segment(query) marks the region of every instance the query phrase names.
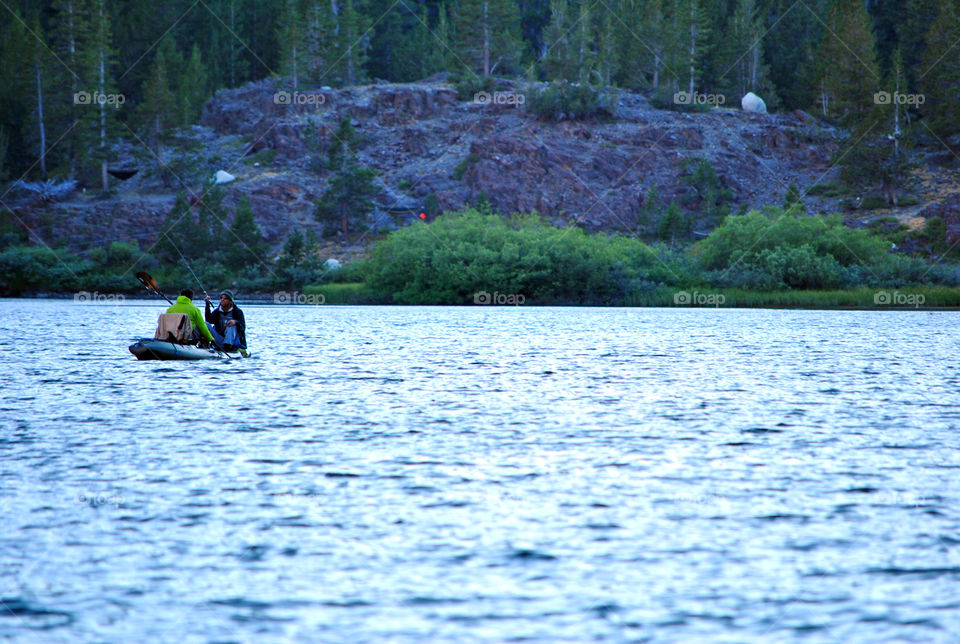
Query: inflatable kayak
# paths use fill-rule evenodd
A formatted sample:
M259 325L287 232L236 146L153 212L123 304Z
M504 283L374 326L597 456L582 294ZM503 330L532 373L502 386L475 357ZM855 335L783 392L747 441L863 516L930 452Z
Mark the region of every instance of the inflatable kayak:
M179 344L167 341L150 338L141 338L129 347L129 351L140 360L188 360L225 359L232 357L214 348L203 348L191 345ZM241 357L238 353L236 357Z

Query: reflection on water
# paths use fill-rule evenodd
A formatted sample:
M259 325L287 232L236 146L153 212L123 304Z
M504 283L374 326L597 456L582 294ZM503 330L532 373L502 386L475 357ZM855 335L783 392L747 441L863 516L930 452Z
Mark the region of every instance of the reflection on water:
M125 305L0 300L0 638L58 642L145 641L655 641L954 642L960 639L960 478L957 349L949 313L748 311L717 309L570 309L519 307L245 307L253 359L196 363L137 362L125 348L135 336L151 334L160 307L146 302Z

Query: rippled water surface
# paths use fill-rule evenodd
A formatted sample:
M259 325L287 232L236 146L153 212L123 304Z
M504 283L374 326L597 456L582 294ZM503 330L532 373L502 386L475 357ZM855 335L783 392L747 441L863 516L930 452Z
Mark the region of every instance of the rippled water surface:
M618 309L245 306L253 359L196 363L138 362L126 350L133 337L151 334L161 308L151 302L117 305L0 300L0 641L49 642L590 642L900 642L960 642L960 378L955 314L939 312L810 312L697 309Z

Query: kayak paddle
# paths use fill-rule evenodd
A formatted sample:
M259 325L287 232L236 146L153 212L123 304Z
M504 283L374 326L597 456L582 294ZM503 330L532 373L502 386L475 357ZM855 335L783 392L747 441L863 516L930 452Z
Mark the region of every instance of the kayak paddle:
M173 306L173 303L166 295L161 292L155 279L145 272L136 272L136 277L146 289L164 298L169 303Z

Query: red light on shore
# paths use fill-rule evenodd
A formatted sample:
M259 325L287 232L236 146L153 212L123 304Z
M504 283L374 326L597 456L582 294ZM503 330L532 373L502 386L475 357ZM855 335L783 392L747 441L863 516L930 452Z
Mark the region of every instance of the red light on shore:
M421 211L420 216L419 214L420 219L424 220L426 218L426 214L422 212Z

